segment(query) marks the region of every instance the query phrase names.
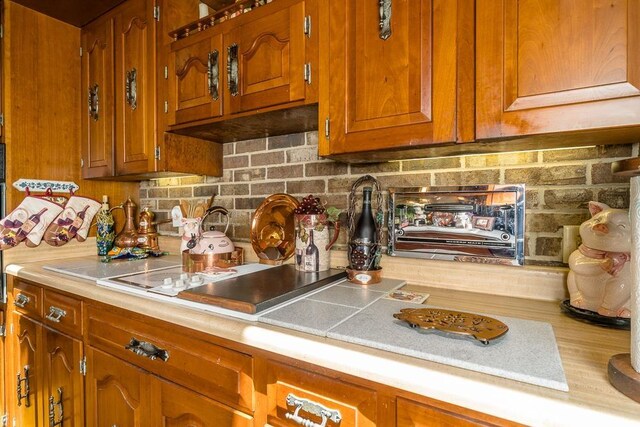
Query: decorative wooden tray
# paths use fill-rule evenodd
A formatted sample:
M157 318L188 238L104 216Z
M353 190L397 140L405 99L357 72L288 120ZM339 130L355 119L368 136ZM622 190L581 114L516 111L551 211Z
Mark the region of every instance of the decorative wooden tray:
M420 308L416 309L401 309L400 313L395 313L393 316L397 319L407 322L412 328L420 328L430 330L435 329L440 331L462 335L469 336L477 340L486 345L491 341L505 334L508 330L508 326L499 320L489 317L470 313L430 308Z

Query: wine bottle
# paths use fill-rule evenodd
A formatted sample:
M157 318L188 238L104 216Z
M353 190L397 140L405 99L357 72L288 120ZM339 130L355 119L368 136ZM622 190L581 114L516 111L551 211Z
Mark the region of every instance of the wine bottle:
M365 270L373 267L372 263L372 259L376 254L372 253L372 249L378 243L377 232L377 227L372 210L371 203L372 187L363 187L363 201L361 213L351 238L350 247L350 264L352 268L359 270Z
M16 239L19 243L27 237L27 236L40 221L40 217L49 209L47 208L43 208L37 213L30 216L27 220L18 230L16 234Z
M74 219L68 230L68 233L67 238L70 239L74 237L77 233L83 222L86 215L86 211L91 206L87 205L86 205L82 211L78 212L78 213Z
M106 256L111 248L112 248L115 237L114 226L114 219L110 211L108 200L108 196L104 195L101 208L97 214L96 221L97 225L96 238L97 251L99 256Z
M306 249L305 253L304 262L304 271L319 271L319 251L317 247L314 243L313 232L312 228L309 232L309 244Z

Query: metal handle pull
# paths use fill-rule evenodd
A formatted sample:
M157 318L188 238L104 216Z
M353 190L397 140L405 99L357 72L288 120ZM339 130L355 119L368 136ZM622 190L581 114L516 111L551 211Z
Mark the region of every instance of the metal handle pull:
M341 422L342 417L339 411L326 408L325 406L307 399L297 397L291 393L289 393L286 398L286 402L287 406L295 406L294 414L287 412L284 417L293 421L305 427L325 427L328 421L330 420L337 425ZM318 416L322 418L322 423L319 424L300 416L299 413L302 410L308 413Z
M18 406L21 406L23 397L25 400L25 407L30 407L30 392L29 371L30 367L27 365L23 367L24 373L24 378L22 378L20 372L18 372L17 377L17 384L16 389L17 397L18 403L17 401ZM24 394L22 393L23 389L22 385L24 382Z
M125 95L126 101L132 110L135 110L137 107L137 72L136 68L132 68L132 69L126 72L125 85Z
M49 427L62 426L64 417L63 408L63 392L62 388L58 388L58 401L54 403L54 399L53 395L50 395L49 400ZM59 418L56 422L56 413L55 409L56 405L59 409L58 410L59 414Z
M138 340L132 337L128 345L125 346L125 348L137 354L148 358L152 360L159 359L165 362L169 359L169 354L167 350L161 349L150 343Z
M67 314L65 310L58 308L54 306L50 306L49 309L49 313L44 317L49 320L55 323L59 323L63 317Z
M384 40L387 40L391 35L391 21L392 5L391 0L379 0L379 37Z
M25 308L28 303L30 302L30 298L26 295L22 294L18 294L15 299L14 301L14 305L20 308Z
M99 116L99 88L98 84L94 84L88 88L88 110L90 118L97 122Z
M239 78L238 61L238 46L234 43L227 48L227 65L228 85L229 91L232 96L236 96L239 94L238 85Z
M214 50L208 54L208 83L209 93L212 99L216 102L219 98L219 64L218 57L219 59L219 54L218 50Z

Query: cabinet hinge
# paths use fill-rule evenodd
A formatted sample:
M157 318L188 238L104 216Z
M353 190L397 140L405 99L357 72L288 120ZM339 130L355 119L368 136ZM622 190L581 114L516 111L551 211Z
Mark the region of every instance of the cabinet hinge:
M305 63L304 66L304 80L307 84L311 84L311 63Z
M80 165L82 169L84 166L84 160L82 157L80 160Z
M303 30L305 35L309 38L311 37L311 17L312 16L308 15L304 17Z
M86 376L87 369L86 356L83 356L81 360L79 362L79 370L81 375Z
M2 24L0 24L0 38L3 38L4 36L4 28Z
M154 6L153 15L153 16L156 21L160 21L160 6Z
M155 158L156 160L160 160L160 147L158 146L156 146L155 151Z
M164 101L164 112L165 114L168 113L168 101Z
M4 126L4 114L2 113L0 113L0 126Z
M83 55L83 47L80 47L79 52L79 56L82 57Z
M7 425L8 420L8 416L5 414L6 415L2 415L2 417L0 419L2 427L6 427Z
M14 331L13 323L11 323L9 329L11 335L13 335Z
M168 66L165 66L164 69L164 78L167 79L168 79Z
M0 328L0 335L1 337L5 337L6 335L6 327L5 325L1 325Z
M328 141L330 137L330 118L328 117L326 117L325 122L325 137Z

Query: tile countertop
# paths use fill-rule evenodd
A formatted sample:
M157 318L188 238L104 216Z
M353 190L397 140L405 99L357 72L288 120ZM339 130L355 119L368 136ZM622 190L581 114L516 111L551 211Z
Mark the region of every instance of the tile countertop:
M131 295L122 299L122 293L101 287L84 280L60 275L43 269L50 261L27 262L15 255L5 270L10 274L68 292L252 346L426 396L529 425L561 426L576 425L640 425L640 406L614 389L607 380L607 362L613 354L629 352L629 332L607 329L578 322L561 314L557 301L548 301L483 294L437 287L407 285L406 289L431 293L428 303L462 311L475 312L547 322L553 327L570 391L558 391L379 350L260 323L229 318L164 304ZM88 245L82 245L76 256L89 255ZM69 247L66 257L75 252Z

